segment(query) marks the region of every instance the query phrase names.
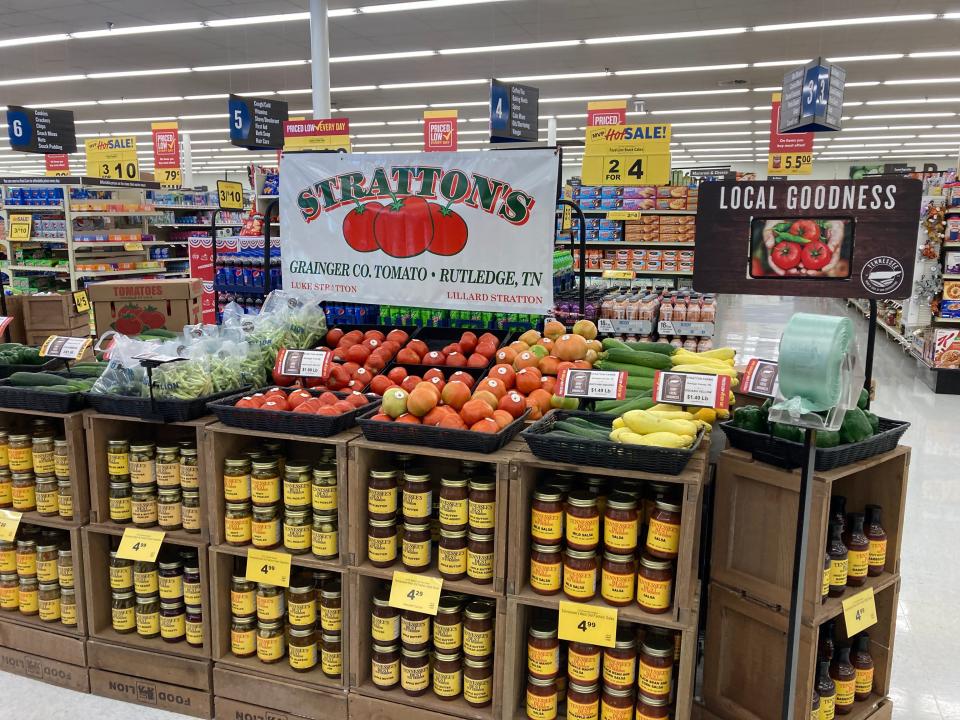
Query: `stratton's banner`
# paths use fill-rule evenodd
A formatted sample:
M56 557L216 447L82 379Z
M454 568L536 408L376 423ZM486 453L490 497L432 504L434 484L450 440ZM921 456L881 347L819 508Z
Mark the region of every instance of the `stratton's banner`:
M553 308L553 230L560 159L553 148L472 153L346 154L285 154L281 161L280 219L284 248L283 288L321 292L327 300L505 312L545 313Z

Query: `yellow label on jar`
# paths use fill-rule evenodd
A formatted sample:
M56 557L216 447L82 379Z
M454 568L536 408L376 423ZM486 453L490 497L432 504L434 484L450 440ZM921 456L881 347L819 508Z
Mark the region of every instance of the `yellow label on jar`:
M229 517L225 518L225 538L228 543L240 544L249 543L252 538L252 522L249 516L235 518Z
M828 596L829 591L831 575L831 568L827 567L823 572L822 577L821 596L824 597Z
M117 567L111 566L109 569L110 585L111 589L120 590L133 587L133 568L131 564L123 567Z
M4 444L0 444L0 467L9 467L9 446L7 442L2 443Z
M540 677L553 677L559 670L559 646L547 649L534 647L529 644L527 646L527 667L530 674Z
M172 639L182 637L186 635L186 621L185 614L181 613L173 616L160 616L160 630L162 638Z
M568 543L573 543L579 545L596 545L599 541L599 529L600 525L598 516L594 517L585 518L569 515L566 516L566 539Z
M410 692L420 691L429 688L430 682L430 668L428 664L417 667L411 667L401 664L401 684L402 688Z
M855 685L855 693L861 695L872 692L874 673L874 668L871 668L866 669L856 668Z
M597 681L600 675L600 671L601 653L598 651L592 654L582 654L574 651L568 647L567 668L568 680L582 684L591 684Z
M182 525L181 512L181 502L174 503L158 503L157 508L157 518L158 524L164 527L176 527Z
M338 676L342 674L342 652L333 652L323 649L321 651L321 669L323 673L329 676Z
M199 471L199 467L196 465L185 464L181 461L179 470L180 476L180 484L182 488L189 489L196 489L200 487Z
M430 639L430 622L429 617L419 620L412 620L401 617L401 640L404 645L421 645L429 643Z
M475 679L464 676L463 681L463 696L466 701L475 705L479 705L490 702L492 698L492 675L483 678Z
M283 527L283 541L284 547L290 550L305 550L310 549L312 544L311 529L309 525L290 525L285 523Z
M17 610L19 607L19 588L16 584L10 587L0 587L0 609L11 610Z
M821 715L819 705L819 701L817 706L812 708L810 715L810 720L821 720ZM645 716L643 720L648 720ZM638 716L637 720L641 720Z
M181 508L182 528L186 530L199 530L201 527L201 515L199 506L193 507L182 505Z
M39 582L54 582L59 580L59 571L57 565L57 561L55 560L38 560L36 564L36 574Z
M835 704L838 706L850 706L854 703L855 695L855 678L847 680L840 680L834 679L834 683L836 688L836 693Z
M664 609L669 607L671 602L672 580L666 580L663 581L646 578L638 575L637 582L637 600L643 607L654 609Z
M317 663L317 646L315 642L304 646L294 645L292 644L288 646L288 658L290 667L296 670L306 670L315 667Z
M434 621L433 628L433 645L435 650L459 650L462 644L463 629L461 621L451 624L442 624Z
M12 505L12 500L13 496L12 489L12 482L8 480L5 482L0 482L0 507L6 507Z
M601 700L600 706L601 720L633 720L634 716L634 710L632 703L626 707L614 707L608 704L605 700Z
M656 667L648 664L641 658L639 664L639 676L638 683L641 692L651 696L658 696L669 695L671 689L673 668L672 663L667 667Z
M621 574L617 574L605 571L601 571L601 594L604 599L611 602L622 602L634 600L633 591L633 573Z
M279 502L280 498L280 480L277 476L261 478L251 476L251 497L254 504L261 505L270 505Z
M849 550L848 555L848 577L863 578L867 576L868 570L868 550L856 551L858 550Z
M180 487L180 468L179 462L174 463L156 463L156 484L160 488Z
M395 561L397 557L397 535L393 534L388 537L375 537L368 535L368 559L373 562L384 563L390 563Z
M462 690L462 672L458 670L454 672L441 672L434 669L433 676L433 690L436 695L440 697L455 697L460 695Z
M868 552L868 564L875 567L885 565L886 557L887 539L881 540L870 540Z
M34 552L16 553L16 572L21 577L31 577L37 575L37 554Z
M531 720L554 720L557 716L557 693L555 692L545 696L532 694L528 689L526 696L526 700L525 704L527 717Z
M129 455L126 453L107 453L108 475L129 475Z
M29 511L35 509L36 505L36 494L34 484L27 486L13 486L12 491L12 500L14 509L21 511Z
M150 497L150 499L131 501L131 512L134 523L141 525L153 525L157 524L158 518L158 508L156 499Z
M648 527L646 546L651 549L664 553L677 554L679 547L681 525L668 523L655 519L651 518Z
M398 489L395 487L382 489L374 488L368 488L367 494L368 506L368 512L378 514L388 514L397 512Z
M441 574L452 575L461 575L468 572L468 553L466 547L456 549L442 548L438 548L438 568Z
M493 643L493 630L475 631L465 627L463 631L463 650L464 654L474 657L484 657L492 653Z
M35 499L36 509L38 513L51 515L59 513L59 507L57 490L50 491L36 492Z
M33 454L31 446L23 448L9 448L8 459L9 469L13 472L23 472L33 470Z
M529 581L532 588L544 592L550 592L559 590L562 583L561 576L563 567L562 563L542 563L531 559L530 566L530 577Z
M531 515L531 535L535 541L552 540L560 541L563 536L563 514L561 511L551 512L546 512L534 509Z
M256 640L256 649L257 657L263 661L267 661L278 660L284 656L285 648L284 636L281 634L274 637L264 637L258 634Z
M400 681L400 660L398 659L388 663L383 663L373 660L371 663L371 679L375 686L382 687L391 687Z
M231 651L233 654L241 657L250 655L256 652L257 642L257 635L256 631L252 629L246 630L231 630Z
M115 631L119 632L133 630L136 626L135 610L132 606L127 608L112 608L111 617L112 615L112 626Z
M430 517L432 509L432 491L423 492L403 492L402 503L403 514L405 518L420 519L425 519Z
M329 633L339 633L342 629L342 609L338 607L334 608L321 606L321 626L324 632Z
M565 566L563 576L563 586L565 594L572 598L580 598L587 599L592 598L595 594L596 589L597 573L595 569L591 570L582 570L572 569Z
M158 593L159 587L157 570L145 572L134 572L134 587L136 595L150 595Z
M634 520L623 521L617 520L605 519L604 524L604 545L610 551L615 553L620 551L631 552L637 545L638 522Z
M309 482L294 481L292 482L284 480L283 485L283 501L286 506L295 507L301 507L310 504L312 500L311 493L311 486Z
M431 543L429 540L415 543L404 540L402 544L402 561L405 566L416 568L429 567L431 560Z
M496 520L496 501L488 502L479 502L469 501L468 511L469 526L475 530L482 529L491 529L495 528Z
M57 478L64 479L68 479L70 476L70 472L69 455L57 454L54 457L54 473Z
M112 521L118 522L132 519L132 502L130 497L124 497L120 498L109 498L109 514Z
M494 553L476 553L468 550L467 557L467 574L469 578L476 580L488 580L493 578Z
M161 599L170 600L177 599L183 596L183 586L182 575L177 575L173 576L158 576L159 592Z
M136 612L136 627L138 635L147 636L159 634L160 628L160 619L159 612L153 612L149 613L141 612Z
M617 658L611 657L608 653L604 653L602 669L602 675L604 684L623 687L632 686L635 681L636 662L634 658Z
M199 646L203 644L203 623L187 621L185 627L186 639L188 643L195 646Z
M38 590L23 590L21 587L19 594L19 608L21 613L26 614L36 614L39 610Z
M201 606L201 587L199 582L188 582L183 579L182 586L182 592L185 605L190 606Z
M256 611L258 619L262 621L269 621L278 619L283 617L285 609L284 596L281 594L270 596L258 595L256 597Z
M336 510L338 501L337 485L312 485L312 507L315 512L320 512Z
M256 611L256 602L255 593L253 590L237 592L232 589L230 594L231 606L231 613L235 616L241 617L253 615Z
M63 494L58 494L58 513L60 517L67 518L73 518L73 498L72 493L68 492Z
M312 626L316 620L316 603L311 600L306 602L289 602L287 611L289 624L296 627L301 627Z
M34 473L38 475L46 475L53 474L55 466L54 459L54 453L52 449L48 451L33 451L32 457Z
M224 491L225 500L229 502L237 502L249 500L251 495L251 483L249 474L235 475L227 475L223 475Z
M371 620L371 633L374 641L381 644L388 644L397 640L400 636L401 631L400 622L400 615L388 618L373 616Z
M137 460L129 460L129 472L131 483L138 486L151 485L156 484L156 479L155 464L154 460L147 460L143 461Z
M848 560L845 558L841 560L831 560L830 577L830 582L831 586L845 586L848 572Z
M18 565L16 549L8 549L0 550L0 574L12 573L17 571Z
M279 519L274 518L266 521L251 521L251 534L252 544L258 548L269 548L274 547L280 543L282 538L282 531Z
M447 499L441 497L439 503L439 518L441 525L450 526L464 526L468 524L468 501L466 498L460 499Z
M566 714L567 720L597 720L599 711L599 702L595 700L591 702L583 703L571 700L568 696L567 703L567 710Z
M65 603L61 601L61 615L60 620L62 625L72 627L77 625L77 606L73 603Z
M311 545L312 553L317 556L326 558L333 557L338 555L338 532L324 532L313 529L311 532Z

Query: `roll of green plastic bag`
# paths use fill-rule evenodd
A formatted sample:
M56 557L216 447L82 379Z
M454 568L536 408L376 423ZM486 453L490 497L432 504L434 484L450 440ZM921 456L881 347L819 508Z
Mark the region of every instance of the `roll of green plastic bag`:
M792 413L823 412L840 404L843 387L841 383L841 369L847 355L854 347L854 332L852 322L846 317L801 313L797 313L790 319L782 335L779 348L779 390L785 400L773 406Z

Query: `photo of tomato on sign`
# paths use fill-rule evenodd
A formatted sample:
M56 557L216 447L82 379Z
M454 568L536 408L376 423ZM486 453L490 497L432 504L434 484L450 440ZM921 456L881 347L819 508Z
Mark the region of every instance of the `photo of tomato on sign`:
M753 220L751 227L751 256L750 277L761 278L766 276L808 278L813 277L843 279L850 276L850 259L853 251L855 222L850 219L815 219L811 218L789 219L768 219L758 218Z

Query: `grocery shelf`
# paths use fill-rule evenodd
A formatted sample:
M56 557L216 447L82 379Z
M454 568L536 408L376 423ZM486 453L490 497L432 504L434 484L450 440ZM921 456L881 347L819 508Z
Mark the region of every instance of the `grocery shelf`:
M155 204L154 207L158 209L169 210L195 210L199 211L210 210L220 210L219 205L177 205Z
M938 323L950 323L955 324L960 323L960 318L950 318L934 317L933 320Z
M53 242L62 243L67 242L67 237L32 237L28 239L15 239L7 238L8 242L24 243L37 242Z
M693 275L693 272L668 271L632 270L627 270L634 272L636 277L654 276L658 275L663 276L682 276L689 277ZM601 275L607 270L595 269L585 269L586 274Z
M947 247L960 248L960 242L944 242L942 247Z
M48 272L60 274L65 274L69 275L70 271L67 265L62 267L58 266L54 267L40 266L14 265L8 265L1 268L4 270L20 271L27 272L31 271Z
M62 204L56 205L28 206L20 206L6 205L0 206L1 209L8 212L24 212L28 213L35 212L63 212L64 208Z
M163 267L158 268L145 268L129 270L109 270L93 271L83 270L78 268L76 272L78 276L83 277L115 276L128 275L133 275L156 274L163 273Z
M660 247L681 248L686 247L691 249L695 249L695 244L693 241L687 242L669 242L647 241L633 242L635 241L589 241L585 243L587 247L600 246L608 247L612 246L617 247ZM555 243L558 245L566 245L571 244L579 246L579 241L562 240Z
M642 215L696 215L698 210L658 210L654 209L642 210L633 210L615 209L613 210L581 210L584 216L605 216L611 212L638 212Z
M187 241L120 241L98 242L89 242L75 241L75 248L78 249L86 247L101 247L126 246L127 244L138 243L145 247L154 246L187 245Z
M118 217L141 216L147 216L160 214L156 210L152 211L138 210L133 211L71 211L72 217Z

